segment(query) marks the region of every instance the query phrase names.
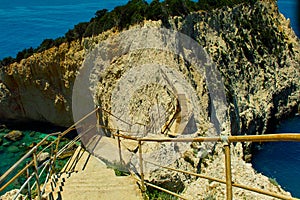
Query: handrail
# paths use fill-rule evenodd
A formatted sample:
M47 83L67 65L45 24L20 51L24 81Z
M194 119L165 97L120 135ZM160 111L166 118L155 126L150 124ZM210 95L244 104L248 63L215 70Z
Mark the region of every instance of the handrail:
M293 141L300 142L300 133L283 133L279 134L257 135L222 136L187 138L159 138L139 137L121 134L119 129L115 129L103 126L103 125L98 124L96 125L106 129L114 130L118 133L112 133L113 136L118 138L118 142L120 142L120 138L137 141L139 145L139 158L141 182L143 193L145 190L144 184L150 186L168 193L183 199L186 199L180 195L149 183L144 180L143 161L166 169L171 170L218 182L226 185L226 189L227 199L232 199L232 186L270 196L283 199L295 199L283 195L247 186L232 182L231 177L230 142L264 142ZM223 142L225 150L226 177L226 181L219 179L199 174L156 164L152 162L144 160L142 156L143 153L142 148L142 142L156 142L160 143L169 142ZM3 183L6 178L27 158L32 155L34 155L35 162L32 160L12 178L0 188L0 192L4 189L27 170L30 166L34 165L36 173L38 172L38 168L36 158L44 151L48 148L57 143L56 149L54 152L54 156L47 161L43 163L40 167L49 165L49 172L47 178L52 171L51 168L55 162L55 158L65 151L73 146L83 135L79 135L59 150L57 149L61 138L74 129L80 123L94 113L101 110L111 115L111 113L99 107L98 107L92 111L61 133L53 133L48 135L44 138L3 174L0 178L0 184ZM55 136L56 135L60 136L53 141L39 152L37 155L36 150L51 136ZM39 199L41 199L41 195L44 191L42 190L38 195ZM121 146L119 143L119 152L121 155ZM40 174L36 179L38 181L39 177L45 168L44 168ZM35 183L38 185L35 187L40 187L38 182ZM127 130L123 132L129 133ZM120 162L122 158L120 154ZM30 178L32 178L31 174Z
M58 133L53 133L48 135L44 138L35 146L21 158L0 177L0 184L3 183L3 182L7 177L8 176L17 168L20 164L21 163L27 158L32 155L35 150L44 142L51 136L54 136L59 134L61 132L56 132ZM1 192L1 188L0 190Z
M155 185L148 182L145 182L145 184L154 188L160 190L164 192L172 195L183 200L189 200L183 196L180 195L174 192L172 192L168 190L161 187Z
M282 133L280 134L256 135L252 135L230 136L208 137L185 138L148 138L144 137L144 138L120 134L114 134L114 136L137 141L148 142L160 142L158 143L167 142L222 142L225 140L228 142L274 142L287 141L291 142L293 141L300 142L300 134L298 133Z
M219 182L226 185L226 192L228 200L233 198L232 193L232 186L269 196L278 198L286 200L291 200L295 199L295 198L255 188L232 182L231 171L230 147L230 143L235 142L276 142L283 141L294 142L292 141L300 142L300 133L283 133L279 134L257 135L250 135L230 136L208 137L184 138L143 138L120 134L119 133L114 135L115 137L127 139L137 141L139 144L139 152L141 172L140 176L141 176L140 180L142 185L147 184L144 180L143 171L143 166L142 162L147 162L154 165L170 170L179 172L210 180ZM141 142L156 142L160 143L169 142L223 142L225 150L226 177L226 181L219 179L210 177L195 173L182 170L159 165L149 161L144 160L142 157ZM158 186L154 187L161 190L165 192L166 189L162 189ZM167 193L172 194L169 190Z
M91 111L91 112L87 114L82 118L76 122L62 133L61 135L62 137L64 136L72 130L80 123L87 118L93 114L97 111L99 110L99 108L95 108L95 109Z
M153 162L144 160L146 162L159 167L173 171L174 171L190 175L201 178L207 179L211 181L215 181L224 184L226 184L226 181L216 178L203 175L196 173L183 170L165 166L160 165ZM236 187L250 191L255 192L266 195L282 199L286 200L290 200L294 198L287 197L283 195L267 191L260 189L242 185L243 184L234 183L233 181L232 185Z
M19 167L19 165L23 162L29 157L33 155L33 160L26 164L26 166L20 170L11 178L4 184L0 187L0 192L4 190L7 187L15 180L29 169L29 167L34 166L35 170L34 171L36 177L38 193L38 198L41 199L41 193L44 191L39 191L40 184L37 182L39 182L39 178L44 171L45 167L40 174L37 174L39 169L37 161L38 156L47 149L56 143L56 145L57 149L60 142L60 138L64 136L73 130L74 130L77 125L97 111L98 111L98 108L96 108L78 121L72 125L67 129L61 133L62 132L58 132L49 134L45 137L39 142L15 163L2 175L0 177L0 184L1 184L7 179L9 175ZM56 149L54 152L54 156L48 160L47 166L48 165L50 165L49 172L50 174L52 170L50 169L53 164L55 164L55 160L56 156L59 156L64 150L68 149L74 145L76 141L73 143L68 143L67 146L69 146L58 151ZM58 136L58 138L57 138L40 151L37 154L38 147L42 146L42 145L50 136ZM76 137L76 140L78 140L78 137ZM18 192L16 196L19 194Z

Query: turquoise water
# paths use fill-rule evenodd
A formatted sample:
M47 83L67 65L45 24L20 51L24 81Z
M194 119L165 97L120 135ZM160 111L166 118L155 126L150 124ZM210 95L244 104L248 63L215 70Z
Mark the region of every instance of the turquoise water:
M27 152L37 143L47 136L46 132L51 133L49 132L58 132L54 128L53 131L49 130L49 131L44 130L44 132L34 131L27 129L26 131L22 130L23 136L20 140L16 141L11 141L3 137L13 129L0 128L0 176L4 173ZM21 184L25 181L25 176L21 176L8 187L5 191L0 192L0 196L5 193L5 192L15 188L20 188ZM38 148L38 152L39 152L57 138L55 136L51 136ZM61 169L68 158L63 159L58 159L56 165L56 169L59 170ZM27 161L31 161L33 157L29 157L23 162L21 164L18 169L22 169L26 164ZM60 148L66 144L70 140L66 139L62 139L60 144ZM51 148L49 148L45 151L51 154ZM45 174L41 177L45 179ZM54 150L55 145L51 146ZM33 170L31 167L30 169L31 173ZM16 173L14 173L9 177L11 177Z
M265 143L258 149L253 153L253 158L252 162L253 166L257 171L262 173L267 176L275 179L283 188L292 193L296 197L300 198L300 168L299 170L300 162L300 142L277 142L275 143ZM277 128L276 133L300 133L300 116L296 116L281 123L279 127Z
M18 141L11 141L4 138L4 134L5 135L12 130L9 129L0 129L0 138L1 142L0 149L0 175L4 173L29 150L31 146L34 142L36 143L41 140L47 135L45 134L40 132L32 131L21 131L24 135L22 139ZM0 195L4 193L4 192L14 188L19 188L21 183L24 181L24 177L20 177L15 181L4 191L0 193ZM28 158L25 162L21 163L21 166L19 166L19 170L20 169L25 166L26 162L30 160L32 158ZM56 138L52 137L47 141L51 142Z

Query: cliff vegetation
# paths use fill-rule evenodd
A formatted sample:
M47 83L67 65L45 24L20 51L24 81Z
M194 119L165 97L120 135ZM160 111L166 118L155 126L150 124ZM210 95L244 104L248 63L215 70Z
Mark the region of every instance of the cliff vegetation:
M93 18L91 18L89 22L82 22L74 26L74 28L66 32L64 36L54 39L46 39L36 48L30 47L18 52L15 58L10 56L5 58L0 61L0 67L8 65L14 62L19 62L23 59L27 58L33 54L41 52L55 46L58 47L63 43L69 42L76 40L97 35L103 32L114 28L120 31L127 28L131 25L143 22L145 20L162 20L164 27L171 27L168 20L170 16L185 16L192 12L200 10L205 10L207 11L224 6L232 6L244 2L254 2L257 0L200 0L196 2L188 0L166 0L161 2L158 0L154 0L150 3L148 3L144 0L131 0L125 5L115 7L111 12L106 9L98 10Z

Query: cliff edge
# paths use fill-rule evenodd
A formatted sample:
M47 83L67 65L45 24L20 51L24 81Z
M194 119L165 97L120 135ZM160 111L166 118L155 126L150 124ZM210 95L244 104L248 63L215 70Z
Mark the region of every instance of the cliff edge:
M242 3L231 7L225 7L208 12L204 11L194 12L184 17L170 17L168 22L171 29L178 31L197 41L206 51L216 65L221 74L225 86L226 100L228 105L226 123L221 131L234 135L243 134L263 134L271 132L280 120L299 112L300 90L300 45L299 40L291 28L289 21L279 12L275 1L258 1L253 4ZM87 56L98 44L123 33L113 29L97 36L62 44L61 45L33 55L28 58L0 69L0 119L4 121L38 121L47 122L61 126L69 126L73 123L72 102L72 93L75 80ZM122 93L112 93L124 73L130 71L131 63L138 63L142 65L149 60L172 66L183 74L180 77L193 87L200 102L194 116L200 135L209 135L209 122L214 112L210 107L211 101L209 96L211 92L205 83L204 78L193 73L190 64L181 58L166 52L147 50L142 50L111 61L109 70L99 82L97 94L102 105L109 111L118 112L119 107L113 106L111 102L112 95L122 95ZM132 114L133 119L147 121L150 117L143 115L155 102L156 95L159 91L164 98L163 107L174 110L176 106L176 102L165 89L152 85L138 91L131 102L127 105L132 110L138 110ZM212 156L204 163L202 157L205 152L201 152L202 146L195 144L190 152L185 153L185 158L180 158L175 167L181 167L195 171L202 169L201 173L213 173L221 179L222 175L216 169L224 170L220 165L222 147L215 147ZM246 145L238 144L233 155L235 171L237 181L289 195L278 186L272 185L267 177L256 174L250 165L243 161ZM155 180L175 181L181 192L186 187L186 194L196 199L208 191L213 191L215 197L224 198L223 190L218 184L193 180L179 175L165 175L159 171L160 175L154 174ZM158 28L162 27L162 21L145 21L132 27L128 30L140 27L151 27ZM249 198L249 194L236 189L235 194L240 197ZM204 191L192 188L203 184ZM195 103L187 101L187 108ZM146 76L147 72L138 71ZM115 105L123 105L121 101ZM136 108L139 103L141 108ZM263 198L258 195L257 199Z

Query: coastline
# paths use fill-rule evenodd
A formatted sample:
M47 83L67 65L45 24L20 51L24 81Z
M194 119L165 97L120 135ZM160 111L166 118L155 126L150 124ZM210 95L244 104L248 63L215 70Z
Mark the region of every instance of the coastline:
M244 107L240 106L243 108L241 110L245 109L243 110L245 111L241 113L245 120L249 120L249 125L247 122L246 124L248 129L250 130L256 127L250 124L251 123L255 123L255 120L251 119L251 117L256 117L256 115L259 116L254 112L261 112L260 108L256 107L256 101L254 101L249 103L250 106L253 106L252 110L247 110L246 106ZM277 118L280 119L285 118L287 115L291 110L295 110L297 105L294 105L293 108L282 113L279 114L281 115ZM290 87L285 90L282 90L282 93L280 93L277 95L284 94L286 93L284 92L289 92ZM212 42L215 42L214 39L217 40L220 38L215 39L214 37L218 37L215 35L212 37L208 39L212 39L211 44L215 44ZM233 105L232 111L235 109L239 109L241 108L236 108L240 105ZM210 53L214 55L214 53L216 58L218 54L218 52L215 52L211 51ZM255 95L253 95L254 97L252 98L258 98L259 95L264 93L259 93ZM264 121L258 118L257 122L256 123L263 123ZM233 126L231 127L233 130L239 128L237 127L233 127L237 124L233 124ZM244 101L243 97L240 96L240 99L236 98L240 101ZM72 49L69 51L76 51L81 48L75 49L76 50ZM179 21L183 20L178 18L176 19L174 19L174 21L178 20ZM52 50L47 53L51 54L51 52L55 51L56 50ZM180 24L178 24L176 28L180 28ZM266 105L260 104L258 105L263 107ZM272 108L269 109L268 112L272 112ZM13 67L22 67L17 65L16 65ZM49 59L50 58L46 56L45 59ZM25 64L26 66L26 62L23 62L22 65ZM234 114L236 113L233 113L232 117L236 116ZM80 61L81 60L81 56L78 60ZM270 123L269 126L272 126L272 123ZM77 52L81 52L78 54L82 53L80 50ZM242 86L243 85L238 86L241 87L243 90ZM204 40L199 42L203 42L204 44ZM246 78L247 78L247 76L243 74ZM285 85L281 86L283 87L287 86ZM60 105L64 105L62 102ZM270 120L270 122L275 122L271 120ZM73 54L70 58L75 55ZM44 88L43 85L40 87ZM257 131L259 130L255 130L253 132ZM222 45L221 48L224 48ZM195 18L191 18L192 20ZM188 31L187 28L186 31ZM216 45L218 45L217 42ZM225 71L225 72L227 71L223 69ZM251 100L250 98L249 102ZM258 126L260 125L255 125Z

